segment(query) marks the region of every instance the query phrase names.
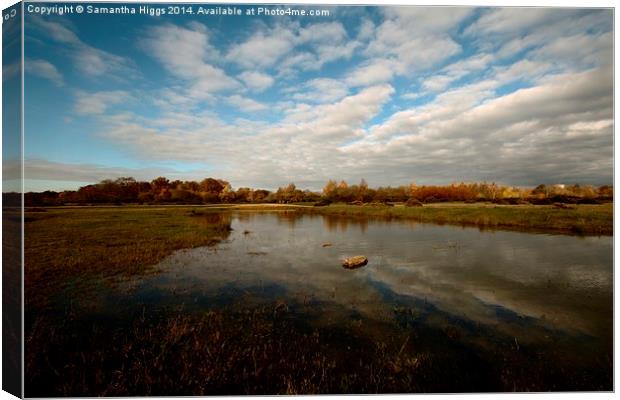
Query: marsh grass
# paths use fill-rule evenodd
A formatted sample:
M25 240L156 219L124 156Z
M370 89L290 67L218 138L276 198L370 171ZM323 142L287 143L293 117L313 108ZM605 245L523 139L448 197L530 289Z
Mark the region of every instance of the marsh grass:
M478 227L482 229L497 229L585 235L613 235L613 204L593 205L579 205L572 209L563 209L550 206L519 205L513 206L504 205L482 204L447 203L448 204L427 205L423 207L387 206L377 206L367 205L361 206L337 204L309 209L304 209L309 212L327 215L403 219L407 219L425 223L446 224Z
M357 324L312 327L294 311L299 305L289 304L285 309L274 303L252 307L242 306L191 313L182 310L144 311L104 318L82 313L65 315L61 318L37 317L29 330L26 341L27 397L90 396L181 395L391 393L576 390L611 390L611 360L595 360L586 367L570 359L570 343L549 347L516 346L512 337L495 338L497 345L492 348L476 345L472 340L489 332L468 332L457 324L434 328L421 324L403 325L389 335L372 335L386 327ZM560 357L568 358L561 370L552 365Z
M192 213L192 208L153 208L145 207L85 208L49 209L45 212L26 212L25 237L25 281L27 305L41 306L49 302L52 296L62 294L64 290L86 289L95 282L113 278L118 279L153 272L152 266L175 250L215 244L229 236L230 230L230 217L226 214L207 209L199 214Z

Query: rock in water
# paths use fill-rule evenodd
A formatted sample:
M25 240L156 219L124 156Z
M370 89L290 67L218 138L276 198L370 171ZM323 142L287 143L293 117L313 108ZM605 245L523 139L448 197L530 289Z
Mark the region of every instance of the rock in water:
M353 269L358 268L363 266L367 264L368 260L366 256L353 256L355 257L351 257L344 259L342 265L344 268Z

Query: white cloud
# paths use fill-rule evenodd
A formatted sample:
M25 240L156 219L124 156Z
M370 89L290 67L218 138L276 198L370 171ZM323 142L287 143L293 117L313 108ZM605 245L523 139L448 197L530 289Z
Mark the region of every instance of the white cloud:
M451 37L449 32L456 27L458 23L470 13L471 9L455 9L448 13L442 8L397 7L385 8L385 21L376 28L375 39L370 42L366 50L367 54L377 57L392 57L402 64L402 73L428 68L460 51L460 47Z
M69 28L60 23L51 21L38 17L33 17L32 20L34 26L43 31L55 41L68 45L69 55L77 69L81 72L92 77L100 77L106 74L113 73L118 73L113 76L119 76L118 72L125 76L135 76L137 73L132 62L130 60L99 49L85 43Z
M379 169L384 174L404 174L403 165L409 165L412 178L418 175L431 182L448 182L456 180L493 180L528 185L570 180L586 183L598 183L611 180L612 127L609 123L613 98L611 68L602 68L579 73L559 75L540 82L539 86L520 90L500 98L492 98L496 80L458 93L450 92L438 97L434 103L425 107L397 113L386 121L371 128L369 138L347 146L346 151L354 157L364 155L369 169L360 168L368 178L374 177Z
M370 39L364 51L370 59L350 72L347 80L351 86L371 85L381 82L389 82L396 76L410 76L433 67L461 51L460 45L452 39L451 32L456 29L459 23L471 13L471 8L454 8L448 12L441 8L403 7L387 7L383 9L384 15L384 21L376 27L367 22L361 31L362 37Z
M419 107L397 112L385 121L370 128L365 140L358 144L352 144L354 146L379 143L383 140L398 136L418 134L420 128L433 121L445 121L480 104L485 100L491 98L498 82L491 80L487 80L450 90L438 95L432 103Z
M82 115L99 115L105 113L110 106L125 102L131 97L127 91L102 91L93 93L81 92L77 92L77 100L74 108L76 113Z
M283 123L292 122L296 123L314 121L318 124L326 124L325 128L331 126L344 124L350 127L358 126L362 121L366 121L370 119L380 111L382 105L393 95L394 89L389 85L379 85L367 88L356 94L345 98L336 103L315 106L292 110L285 119Z
M360 86L367 86L379 83L382 83L391 81L395 74L395 70L398 69L398 63L392 60L374 59L351 72L346 78L346 83L351 86L355 87Z
M21 72L21 67L22 65L21 60L8 64L9 65L5 64L3 67L2 76L3 82L9 81L11 79L20 76Z
M371 40L374 36L376 27L374 23L369 18L364 18L361 22L358 33L357 38L358 40L363 41Z
M194 109L200 102L212 104L216 99L215 95L208 93L193 93L193 88L182 85L175 84L173 85L164 87L163 89L157 90L155 95L151 96L152 103L163 111L176 110L176 109L185 110Z
M324 103L333 102L339 100L347 95L349 91L347 85L343 82L339 80L327 78L317 78L307 82L300 88L294 88L295 93L290 97L297 101L315 103Z
M535 80L539 79L552 69L552 65L548 63L524 59L508 66L502 67L494 67L496 78L503 84L508 84L517 80Z
M31 18L35 25L39 27L47 33L54 40L58 42L63 43L77 45L82 43L78 36L71 30L67 27L57 22L49 21L44 18L37 16Z
M126 59L98 49L90 46L82 45L78 47L78 51L73 54L72 57L77 68L87 75L98 77L114 71L129 71L128 63Z
M579 34L559 37L551 40L543 46L534 50L530 53L530 57L558 65L564 66L568 69L581 68L589 68L600 65L610 65L612 62L612 53L608 50L612 47L613 39L613 32L606 32L599 35L593 34Z
M405 6L397 6L395 7L386 7L382 8L384 14L387 20L393 21L397 21L398 25L410 25L410 30L418 33L429 34L437 33L442 34L455 30L462 21L473 13L474 9L470 7L427 7Z
M350 59L361 44L354 40L349 41L345 41L340 44L323 44L316 46L316 66L306 66L306 69L320 69L325 64L341 59Z
M161 61L164 66L175 75L187 79L195 78L196 76L201 74L200 70L204 67L207 56L218 54L210 45L208 34L205 28L200 26L194 25L195 29L185 28L170 24L166 24L152 27L143 41L145 47L149 52L149 54Z
M54 65L47 61L38 59L29 59L25 61L25 69L26 73L29 73L49 80L58 85L63 85L63 78L62 76Z
M587 34L596 36L613 30L613 23L611 14L605 10L584 10L570 9L532 8L515 9L505 8L492 10L486 13L464 31L467 36L476 41L481 48L495 53L497 58L504 59L547 45L551 42L557 40L564 41L567 37ZM587 50L574 45L576 52L588 51Z
M373 21L362 18L356 23L270 20L259 23L240 40L234 36L216 41L218 33L197 22L180 26L164 23L146 31L140 45L169 72L161 87L151 92L131 91L78 92L75 113L94 116L100 120L101 134L141 160L217 164L217 174L239 185L274 187L294 180L302 187L320 188L329 176L357 181L362 177L379 184L432 183L487 180L523 185L562 181L568 178L584 183L605 183L611 176L613 116L611 108L613 99L611 66L613 34L608 21L610 13L559 11L555 13L515 10L514 21L498 10L485 11L469 28L462 25L474 17L470 9L389 7ZM110 112L124 102L139 98L160 109L154 116L128 110ZM50 35L75 50L84 49L81 40L62 24ZM104 72L106 58L95 50L81 70L91 69L91 75ZM518 80L525 87L498 98L499 90ZM53 79L53 71L40 65L38 73ZM233 110L218 116L215 110L225 106ZM402 98L420 100L414 103L400 102ZM458 57L464 46L467 58ZM276 88L281 97L271 97ZM519 53L518 60L507 57Z
M448 87L448 86L454 79L454 77L449 75L435 75L431 77L424 80L422 84L423 88L429 91L434 91L432 92L443 90Z
M264 110L268 107L264 104L252 99L238 95L234 95L229 97L225 100L230 104L245 112L254 112Z
M313 53L306 51L303 52L291 53L280 62L277 68L279 77L295 77L300 71L316 69L318 65L316 57Z
M365 89L357 94L346 97L337 102L313 106L300 107L287 111L287 117L278 123L267 124L241 120L229 123L224 122L215 115L204 114L198 115L171 113L159 120L141 120L137 119L109 121L105 130L101 134L133 151L139 158L157 160L176 160L190 162L204 162L218 166L220 175L233 180L238 184L271 186L275 181L298 179L302 171L317 182L326 176L339 154L337 146L349 140L361 137L363 133L363 125L377 115L395 90L388 84ZM246 162L251 159L251 166ZM233 97L233 101L240 99Z
M346 30L340 22L313 23L302 27L298 23L278 24L270 28L260 27L241 43L234 44L229 50L226 56L226 60L237 64L246 69L255 68L262 69L275 68L279 72L278 76L287 76L294 75L300 70L319 70L326 64L341 59L349 59L362 43L349 38ZM302 46L304 50L295 50Z
M76 185L72 188L77 190L77 186L97 183L105 179L115 179L121 177L133 177L138 180L142 180L149 181L159 176L164 175L170 178L181 177L188 179L193 176L199 177L203 177L204 171L197 171L181 172L171 168L123 168L100 165L88 163L64 163L35 158L25 160L24 171L26 191L33 190L37 190L37 188L28 188L36 181L57 181L62 182L61 186L67 186L67 182ZM12 163L7 166L11 175L20 174L20 163Z
M563 11L551 8L514 8L508 7L506 8L495 8L488 11L465 30L466 34L486 35L495 34L510 34L515 33L520 34L524 31L560 18Z
M310 24L303 28L299 29L298 41L302 43L340 43L347 39L348 35L342 23L334 21L332 22Z
M146 50L163 64L165 68L175 76L186 80L190 86L186 93L190 97L203 100L210 98L212 93L237 88L240 84L234 79L228 76L224 70L211 64L207 60L217 58L219 53L210 45L208 31L204 25L197 23L191 23L187 28L169 24L156 26L149 30L142 43Z
M272 86L275 82L274 78L269 75L256 71L245 71L239 75L240 79L245 83L247 87L254 91L260 92Z
M235 62L245 68L264 68L272 66L293 49L296 40L295 33L291 30L281 25L269 30L260 30L254 33L244 42L233 46L226 55L226 60Z

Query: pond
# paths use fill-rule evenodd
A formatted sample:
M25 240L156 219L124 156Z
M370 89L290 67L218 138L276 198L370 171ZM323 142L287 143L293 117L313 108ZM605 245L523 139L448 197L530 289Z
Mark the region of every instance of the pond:
M463 369L463 365L449 360L465 356L470 367L483 369L495 377L477 384L472 390L611 390L613 331L613 237L583 237L486 230L389 220L344 218L286 212L239 212L208 217L231 222L231 234L218 245L178 251L160 263L156 274L127 282L119 288L125 294L109 296L115 310L138 305L152 309L182 308L185 314L207 310L238 310L270 305L275 313L285 314L301 324L327 332L353 329L371 343L397 342L398 356L405 351L428 357L441 353L442 365ZM357 255L367 256L369 264L354 270L342 268L342 259ZM451 383L435 382L434 386L420 387L421 391L452 391ZM520 387L506 387L507 375L519 375ZM355 345L340 339L339 346ZM505 385L490 382L496 378Z

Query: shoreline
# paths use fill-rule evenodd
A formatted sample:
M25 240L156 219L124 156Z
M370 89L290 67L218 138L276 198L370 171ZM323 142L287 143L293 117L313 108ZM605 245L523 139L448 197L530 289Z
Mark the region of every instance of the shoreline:
M265 211L296 211L310 214L357 218L378 218L411 220L422 223L514 231L534 233L562 234L588 236L613 236L613 203L596 205L582 204L566 209L548 205L503 205L488 203L445 202L425 204L420 207L408 207L402 204L390 205L353 205L342 203L335 203L324 206L315 206L310 204L290 203L285 204L275 203L237 204L200 204L196 205L176 204L143 205L135 204L111 205L76 205L45 207L26 207L24 212L33 214L54 210L113 210L126 212L169 210L250 211L258 212Z
M547 205L510 205L451 203L438 203L419 207L389 206L360 206L339 204L322 207L314 207L312 212L317 214L348 217L370 217L411 220L423 223L469 227L477 227L481 229L491 229L537 233L562 234L588 236L613 236L613 203L598 205L579 205L571 209L562 209Z

